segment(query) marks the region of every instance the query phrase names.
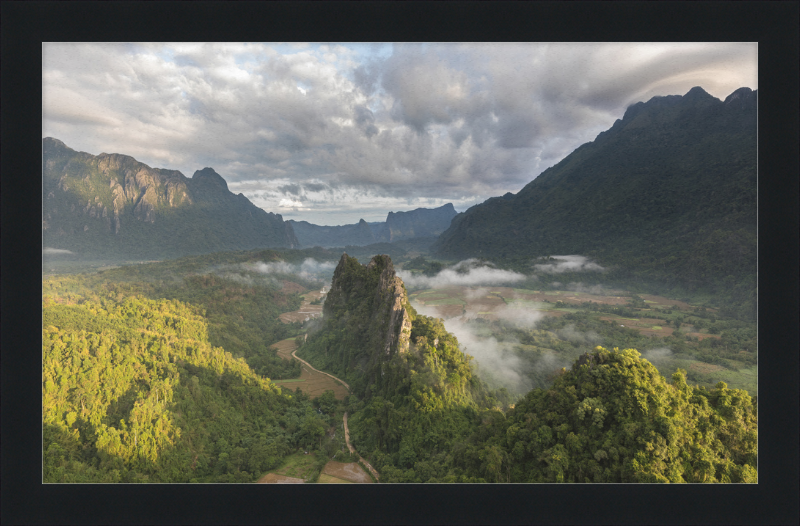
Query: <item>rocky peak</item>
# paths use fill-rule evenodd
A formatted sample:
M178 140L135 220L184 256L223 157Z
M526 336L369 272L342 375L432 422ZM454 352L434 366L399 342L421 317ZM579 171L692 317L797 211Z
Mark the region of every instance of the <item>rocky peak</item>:
M323 310L326 320L335 324L346 323L350 316L360 316L374 329L369 336L373 353L384 357L380 361L398 352L404 352L408 350L411 327L411 319L407 311L408 299L403 282L396 274L389 255L376 255L366 266L344 253L335 270L331 285Z
M700 87L697 86L690 89L683 97L683 101L695 101L708 100L712 99L716 100L715 98Z
M61 141L55 138L49 137L43 139L43 150L59 149L72 150L67 146Z
M195 172L192 177L192 181L197 182L211 183L212 184L218 186L227 191L228 189L227 184L224 178L215 172L213 168L207 167L203 169Z
M751 106L755 106L757 102L757 90L754 91L747 87L741 87L729 95L724 101L725 106L729 108L746 109Z

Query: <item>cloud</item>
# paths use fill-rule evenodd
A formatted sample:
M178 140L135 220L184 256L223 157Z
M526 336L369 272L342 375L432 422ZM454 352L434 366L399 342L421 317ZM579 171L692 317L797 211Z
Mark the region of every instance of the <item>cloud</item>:
M308 281L323 283L330 283L336 263L328 261L318 261L312 258L307 258L300 264L294 264L283 261L271 262L255 262L232 265L225 265L215 268L213 272L225 278L250 286L258 283L260 278L267 283L275 283L274 276L287 275L292 275Z
M399 207L403 200L426 199L469 206L490 197L518 191L545 169L613 124L629 105L658 95L683 94L698 84L720 99L742 86L757 88L757 43L582 44L490 43L478 44L374 44L154 43L47 43L43 45L43 132L80 151L128 154L153 167L176 169L189 176L203 166L212 166L233 187L246 183L254 195L276 192L294 199L286 213L302 203L315 218L360 206L372 198L383 199L381 206ZM269 211L280 211L280 198L272 197L256 203ZM336 225L359 220L351 216ZM313 201L302 196L315 193Z
M538 310L522 306L518 306L511 304L492 311L498 320L504 321L520 328L533 328L537 322L544 317L544 314Z
M657 366L662 365L664 361L669 359L673 357L673 351L668 347L659 347L653 349L647 350L642 352L642 357L646 359L652 363Z
M557 274L567 272L594 271L604 271L605 268L593 262L589 261L587 257L576 255L571 255L567 256L552 256L549 258L557 261L555 263L535 264L532 266L539 272L553 274Z
M510 348L513 342L498 342L496 338L492 337L487 338L478 336L472 326L466 322L453 319L447 322L446 326L447 330L455 335L463 351L474 358L478 365L480 373L486 376L486 372L496 382L505 387L511 392L519 393L526 392L532 388L532 381L519 372L523 370L523 361L512 352Z
M559 338L574 343L584 345L596 345L602 342L602 338L594 331L583 332L577 331L574 324L570 324L559 330L556 333Z
M477 260L471 259L460 262L452 267L442 270L435 276L431 277L400 270L397 273L408 287L417 288L440 288L450 286L470 286L493 285L518 282L527 279L525 275L507 270L496 269L486 265L476 266Z
M64 249L59 249L47 247L44 247L42 251L43 256L44 255L50 255L71 254L75 254L72 251Z

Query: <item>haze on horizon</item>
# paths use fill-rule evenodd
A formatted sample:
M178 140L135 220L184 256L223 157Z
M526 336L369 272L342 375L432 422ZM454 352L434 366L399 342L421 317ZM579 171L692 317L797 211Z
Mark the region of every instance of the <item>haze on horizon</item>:
M244 194L256 205L291 219L326 225L385 220L387 212L437 207L451 201L459 212L490 197L518 191L540 173L621 119L627 106L656 96L682 95L697 85L721 100L739 87L757 88L757 43L540 44L536 43L337 44L185 43L104 44L44 43L43 48L43 136L55 137L79 152L127 154L152 167L180 170L187 177L208 165L225 178L231 191Z

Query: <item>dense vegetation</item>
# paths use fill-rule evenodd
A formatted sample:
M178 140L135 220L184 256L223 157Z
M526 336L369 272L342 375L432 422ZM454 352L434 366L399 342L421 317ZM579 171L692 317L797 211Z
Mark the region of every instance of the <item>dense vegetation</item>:
M722 102L696 87L684 96L657 97L646 103L634 104L614 126L542 173L517 194L493 198L457 216L433 247L442 258L482 257L509 264L530 265L531 258L559 254L582 254L613 270L603 278L609 283L658 285L666 293L700 292L716 298L717 303L733 305L740 315L754 318L756 304L757 220L756 93L743 87Z
M507 482L757 482L757 411L746 391L730 389L722 382L710 390L688 386L683 370L675 372L670 383L633 349L610 351L600 347L584 355L548 389L533 389L507 414L498 413L485 420L469 441L453 451L454 472L477 473L486 481Z
M245 361L208 342L208 325L198 309L176 300L151 300L137 296L117 297L112 293L105 297L72 300L50 294L45 297L43 340L43 372L44 482L130 482L251 481L262 472L280 463L281 459L297 447L314 445L327 428L308 402L284 393L249 368Z
M632 316L649 306L635 295L627 305L569 304L570 313L541 320L534 329L499 322L475 321L531 364L548 351L574 362L570 370L520 369L537 386L523 397L488 387L441 320L418 314L408 302L406 292L386 255L365 266L345 255L339 262L325 307L325 319L297 354L351 383L352 394L341 404L329 392L312 401L302 393L278 390L268 379L297 376L297 364L279 359L269 344L304 332L299 325L279 323L278 314L297 308L300 299L295 290L319 287L313 276L282 271L264 275L255 271L254 263L301 263L311 256L330 259L331 253L319 249L310 251L259 251L195 256L167 262L127 266L90 274L53 276L43 280L43 422L45 482L204 482L250 481L294 458L299 448L316 450L307 478L313 481L329 457L349 462L339 430L342 411L348 411L352 442L380 473L382 482L650 482L756 482L757 410L748 392L719 383L714 387L689 387L686 379L703 382L708 379L679 370L668 383L653 364L628 347L648 348L652 341L638 332L599 320L596 315ZM699 308L689 310L661 309L664 323L678 328L703 325L722 337L695 342L676 331L669 343L676 356L691 352L724 367L737 367L748 355L755 359L755 334L748 325ZM619 342L626 351L586 350L597 342ZM662 371L679 361L659 363ZM411 262L427 268L425 259Z
M335 424L321 414L306 396L277 389L269 379L299 377L299 363L283 361L269 345L297 333L298 326L279 322L278 314L298 308L299 294L285 291L286 282L296 285L291 289L317 288L317 282L284 272L264 276L248 270L247 262L300 262L312 255L325 255L312 251L259 251L191 257L169 262L127 266L93 274L52 276L43 280L43 371L44 481L49 482L107 482L116 481L205 482L249 481L275 466L298 447L330 449L323 435Z

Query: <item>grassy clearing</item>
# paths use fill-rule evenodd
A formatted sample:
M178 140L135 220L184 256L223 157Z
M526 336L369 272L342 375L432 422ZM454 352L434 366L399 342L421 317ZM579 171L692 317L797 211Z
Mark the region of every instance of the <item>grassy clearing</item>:
M456 298L445 297L441 299L425 300L425 305L431 306L450 305L465 305L465 302L463 300Z
M306 455L302 450L285 458L285 462L277 469L273 471L274 473L291 477L306 479L314 470L316 462L316 456L313 452Z
M323 473L319 475L318 483L333 483L340 484L338 483L351 484L355 482L347 480L342 479L335 477Z
M607 313L600 313L603 317L612 318L620 320L635 321L639 321L639 319L637 318L628 318L620 316L615 314Z
M517 308L528 308L538 310L549 310L553 309L553 305L549 303L545 302L540 302L528 300L514 299L506 299L507 303L510 307Z

